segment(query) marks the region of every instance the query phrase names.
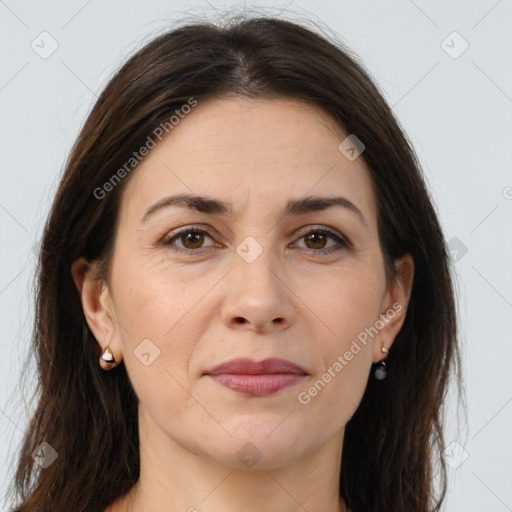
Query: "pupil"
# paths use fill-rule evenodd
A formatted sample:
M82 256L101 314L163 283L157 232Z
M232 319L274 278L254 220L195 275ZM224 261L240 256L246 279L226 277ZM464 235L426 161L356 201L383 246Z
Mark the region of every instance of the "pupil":
M322 244L323 239L324 241L325 235L321 234L312 234L310 235L309 235L308 239L314 243L312 244L316 244L320 243L321 246Z
M189 242L193 245L197 245L198 240L200 243L201 239L200 237L203 236L199 233L189 233L186 235L186 239L188 243Z

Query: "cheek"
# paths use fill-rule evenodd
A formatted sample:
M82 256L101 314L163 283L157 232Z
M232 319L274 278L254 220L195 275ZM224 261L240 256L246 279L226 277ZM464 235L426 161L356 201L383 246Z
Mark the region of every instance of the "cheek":
M297 399L301 405L299 409L307 418L308 428L315 430L321 429L328 436L333 435L348 422L357 409L364 394L368 381L372 360L372 349L370 343L363 343L356 338L360 331L359 326L353 317L348 317L344 320L340 318L338 334L334 343L330 341L324 341L323 348L323 366L299 392Z
M316 312L318 317L324 320L325 327L329 329L329 337L332 341L330 345L332 350L340 351L363 331L374 324L379 317L384 287L383 275L367 267L358 271L354 268L341 271L336 279L331 276L325 280L322 287L317 287L315 293L309 296L311 309Z
M116 291L115 301L117 318L120 326L121 339L123 346L123 359L135 390L143 396L147 395L150 401L166 400L164 395L179 393L179 383L188 387L188 367L201 327L199 322L194 322L194 306L205 292L200 286L187 286L178 279L173 280L162 272L153 272L154 267L147 269L142 265L137 266L137 271L118 265L113 276L113 286Z
M168 340L181 322L186 321L188 314L204 292L201 282L187 280L179 269L170 269L168 263L164 264L152 258L138 261L132 260L119 261L118 265L113 274L113 285L116 292L116 309L119 314L133 329L128 329L140 336L147 336L152 335L160 339Z
M377 273L373 277L368 271L365 275L353 273L340 278L338 283L327 288L328 293L318 297L312 307L321 312L325 325L329 327L329 332L322 335L319 340L322 354L322 367L314 378L311 386L305 389L308 396L303 401L310 399L313 409L318 407L317 414L325 416L326 412L337 417L333 424L344 424L354 413L365 391L372 362L372 349L375 338L368 332L378 319L383 286L381 278Z

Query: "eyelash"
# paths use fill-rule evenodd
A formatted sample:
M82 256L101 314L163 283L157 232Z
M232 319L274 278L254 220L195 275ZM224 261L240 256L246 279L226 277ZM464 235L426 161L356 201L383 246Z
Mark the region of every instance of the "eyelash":
M322 228L313 228L305 232L299 236L298 241L313 233L326 235L336 240L342 247L323 249L305 249L309 252L321 255L327 255L336 253L352 248L351 243L345 238L330 229L324 227ZM176 232L170 234L161 240L160 245L167 246L173 245L173 240L178 239L187 234L195 233L208 235L213 241L213 235L209 229L202 229L195 227L185 227ZM171 249L179 253L188 254L200 254L206 248L192 249L187 249L175 246Z

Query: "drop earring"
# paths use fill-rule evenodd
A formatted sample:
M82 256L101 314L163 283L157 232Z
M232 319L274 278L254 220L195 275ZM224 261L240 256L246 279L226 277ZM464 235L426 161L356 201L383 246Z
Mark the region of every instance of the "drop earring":
M382 348L381 346L381 350L385 355L385 356L380 362L379 360L379 365L376 369L374 373L376 379L381 380L385 378L387 374L386 369L386 365L385 360L387 357L389 352L387 348L383 346Z

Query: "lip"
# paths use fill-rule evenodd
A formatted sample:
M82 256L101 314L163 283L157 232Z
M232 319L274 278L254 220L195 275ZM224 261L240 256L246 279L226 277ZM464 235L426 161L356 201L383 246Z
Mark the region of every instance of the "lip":
M220 364L212 369L205 372L208 375L233 374L258 375L267 374L298 374L305 375L308 373L302 368L293 362L279 358L268 358L261 361L256 361L246 358L236 358Z
M237 358L221 364L204 373L219 384L240 393L251 396L265 396L276 393L284 389L295 385L302 381L307 374L305 370L293 362L278 358L271 358L260 361L255 361L245 358Z

